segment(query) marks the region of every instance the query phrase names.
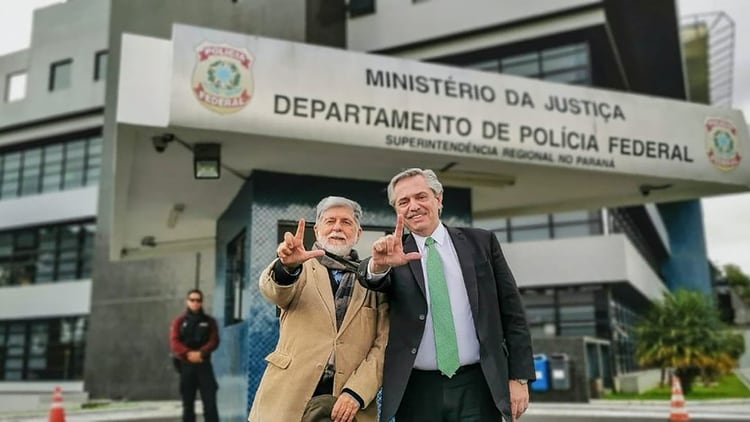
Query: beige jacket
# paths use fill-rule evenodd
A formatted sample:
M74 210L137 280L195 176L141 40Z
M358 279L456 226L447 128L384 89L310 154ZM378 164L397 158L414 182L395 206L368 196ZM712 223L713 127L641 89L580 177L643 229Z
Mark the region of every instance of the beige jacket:
M358 422L376 421L377 407L374 399L382 383L384 352L388 335L388 305L385 294L367 290L355 281L350 303L340 329L336 330L333 294L327 269L313 258L305 262L300 275L296 282L288 286L279 285L272 278L272 263L262 272L259 282L260 291L269 301L282 309L280 317L280 335L276 349L265 358L268 364L260 383L248 418L249 422L292 422L300 420L306 403L311 397L332 351L335 351L336 373L334 380L334 395L339 395L344 388L352 389L365 401L365 407L356 414Z

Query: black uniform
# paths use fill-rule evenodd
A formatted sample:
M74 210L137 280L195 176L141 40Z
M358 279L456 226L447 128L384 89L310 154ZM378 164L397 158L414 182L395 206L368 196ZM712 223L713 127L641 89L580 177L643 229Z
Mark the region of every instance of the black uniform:
M180 381L180 389L183 405L183 422L195 422L194 402L199 389L204 410L204 421L209 422L218 422L218 413L216 403L216 392L218 387L210 360L211 353L218 347L219 341L217 324L213 318L207 315L201 310L193 312L188 309L185 313L175 318L171 324L170 339L170 345L175 357L179 359ZM191 351L200 351L204 362L194 363L187 360L187 354Z

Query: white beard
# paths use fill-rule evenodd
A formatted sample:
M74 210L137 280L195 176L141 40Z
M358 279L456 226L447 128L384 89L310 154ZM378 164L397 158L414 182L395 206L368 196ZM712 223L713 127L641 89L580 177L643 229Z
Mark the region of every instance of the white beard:
M323 249L335 255L340 256L347 256L351 251L352 247L348 245L333 245L322 243Z
M354 244L359 239L355 239L352 244L331 244L327 238L324 239L319 241L319 242L323 249L335 255L343 257L349 255L352 249Z

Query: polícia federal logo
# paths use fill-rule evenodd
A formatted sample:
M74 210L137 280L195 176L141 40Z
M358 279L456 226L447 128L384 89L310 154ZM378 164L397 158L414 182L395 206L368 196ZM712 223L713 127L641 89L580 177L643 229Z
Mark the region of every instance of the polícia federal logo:
M742 158L739 152L739 139L737 136L737 130L733 123L725 119L708 117L705 122L706 138L706 151L710 162L716 167L721 170L728 171L733 169L738 166Z
M246 49L223 44L213 44L204 42L196 50L196 62L192 77L192 90L197 100L208 109L219 114L227 114L236 112L244 108L251 99L254 86L251 69L254 59Z

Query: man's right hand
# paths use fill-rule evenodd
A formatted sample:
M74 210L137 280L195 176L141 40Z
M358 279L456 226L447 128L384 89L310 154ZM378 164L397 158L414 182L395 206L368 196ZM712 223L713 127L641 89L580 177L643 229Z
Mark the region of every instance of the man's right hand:
M322 250L314 250L308 251L305 249L304 242L305 220L300 218L296 232L293 236L290 232L284 232L284 239L279 245L277 249L277 255L281 263L288 268L296 268L304 262L312 258L324 255L326 253Z
M203 360L202 355L200 351L191 351L187 353L187 358L189 362L196 363L201 363Z
M391 267L403 265L412 260L421 259L421 254L417 252L404 253L402 240L403 230L403 217L398 215L395 229L393 234L382 237L373 243L372 250L372 257L369 264L369 269L371 273L383 273L388 271Z

